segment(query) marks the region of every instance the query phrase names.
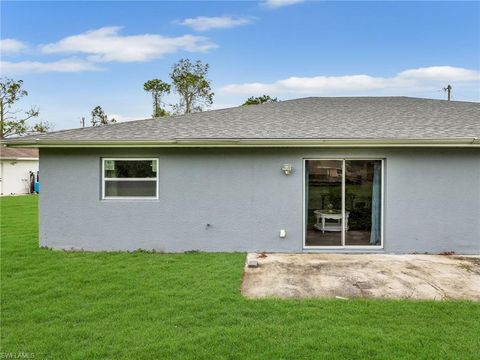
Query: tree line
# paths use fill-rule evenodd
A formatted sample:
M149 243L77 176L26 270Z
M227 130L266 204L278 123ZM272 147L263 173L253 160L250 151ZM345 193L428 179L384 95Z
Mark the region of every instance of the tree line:
M170 83L157 78L151 79L145 82L143 86L144 91L148 92L152 98L152 118L160 118L172 115L188 114L202 111L213 104L213 100L214 94L211 88L211 82L208 78L209 64L205 64L199 60L193 62L188 59L182 59L173 65L170 75ZM117 122L114 118L109 119L101 107L97 106L92 110L91 114L92 118L91 122L92 126L104 125ZM241 105L256 105L273 102L278 102L279 99L266 95L255 97L250 97ZM168 104L163 101L164 96L170 94L173 90L179 98L175 104Z
M151 93L153 105L152 117L156 118L168 116L172 114L186 114L203 111L205 107L212 105L214 94L211 90L211 83L207 77L209 68L209 64L204 64L198 59L194 64L188 59L181 59L179 62L173 65L170 75L171 83L167 83L160 79L151 79L144 83L144 91ZM241 105L248 105L261 104L271 102L277 102L278 98L273 98L268 95L264 95L259 97L250 97ZM172 111L170 112L165 109L166 104L162 101L162 97L167 94L170 94L172 87L178 95L178 103L170 105Z
M169 75L170 83L157 78L146 81L143 86L144 91L150 94L152 98L152 118L159 118L166 117L171 115L186 114L202 111L213 104L214 93L211 88L211 82L208 78L209 64L198 60L193 62L188 59L182 59L173 65ZM14 105L22 98L28 96L28 92L24 89L22 80L2 79L0 83L0 140L12 136L47 132L52 130L53 124L46 122L39 121L33 125L29 125L28 121L39 116L39 108L34 106L26 110L14 109ZM116 123L116 119L108 116L100 105L92 108L90 122L91 126L98 126ZM263 95L258 97L250 97L241 105L255 105L280 101L268 95ZM177 101L173 104L168 104L163 101L164 97L173 91L177 95Z

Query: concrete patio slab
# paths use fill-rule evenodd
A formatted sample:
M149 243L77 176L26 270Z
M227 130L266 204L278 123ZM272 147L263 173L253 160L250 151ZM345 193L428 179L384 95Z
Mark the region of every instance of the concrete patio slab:
M480 256L426 255L349 254L263 254L249 253L247 257L242 288L243 295L250 298L264 298L268 297L287 298L371 298L394 299L463 300L480 301ZM247 267L248 260L258 260L258 268Z

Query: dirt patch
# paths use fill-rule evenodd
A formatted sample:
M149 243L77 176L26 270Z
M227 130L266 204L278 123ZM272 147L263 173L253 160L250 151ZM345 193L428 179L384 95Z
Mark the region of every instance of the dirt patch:
M242 290L243 295L250 298L276 297L285 298L316 298L320 297L405 299L456 300L469 300L480 301L480 256L411 255L357 254L261 254L248 254L247 259L255 258L260 265L256 268L245 268Z

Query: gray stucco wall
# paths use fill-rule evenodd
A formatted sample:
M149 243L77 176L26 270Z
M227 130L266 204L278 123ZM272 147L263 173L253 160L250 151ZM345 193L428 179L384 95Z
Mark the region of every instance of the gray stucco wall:
M480 253L480 151L476 149L350 149L346 148L214 149L41 149L40 156L41 187L40 202L40 245L54 248L97 250L129 250L142 249L172 252L191 250L216 251L254 251L301 252L303 247L303 158L377 157L385 159L384 251L397 253L454 251L465 254ZM159 157L159 200L101 200L101 175L100 166L102 157L135 157L140 156ZM292 175L286 177L280 169L283 163L291 163L295 169ZM282 240L279 236L279 229L286 229L288 236Z

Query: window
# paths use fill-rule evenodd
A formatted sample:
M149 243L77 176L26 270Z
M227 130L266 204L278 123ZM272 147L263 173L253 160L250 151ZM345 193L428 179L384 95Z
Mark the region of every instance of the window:
M106 158L102 160L102 199L120 199L124 198L147 199L158 199L158 159L146 158L126 158L118 159Z
M313 248L318 247L333 247L342 248L350 247L378 248L382 246L383 160L379 159L306 159L305 164L305 239L304 246Z

